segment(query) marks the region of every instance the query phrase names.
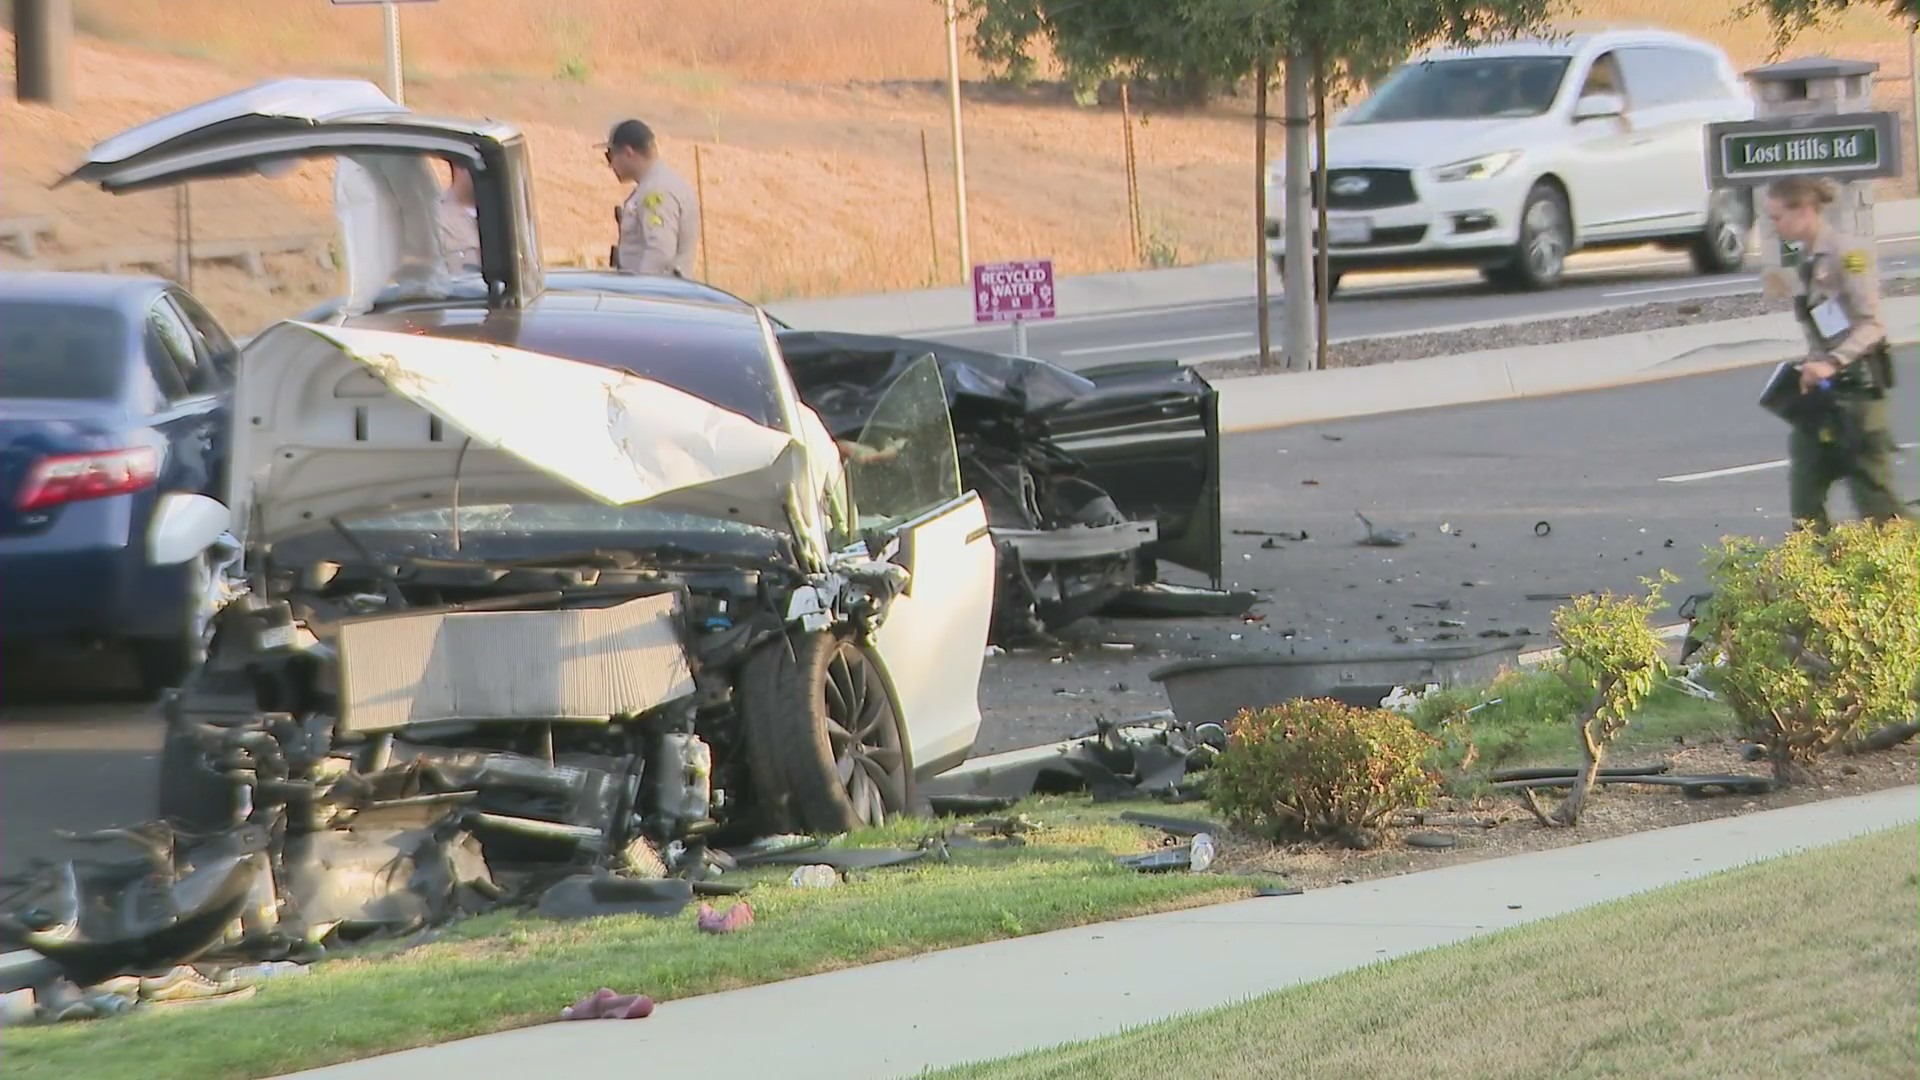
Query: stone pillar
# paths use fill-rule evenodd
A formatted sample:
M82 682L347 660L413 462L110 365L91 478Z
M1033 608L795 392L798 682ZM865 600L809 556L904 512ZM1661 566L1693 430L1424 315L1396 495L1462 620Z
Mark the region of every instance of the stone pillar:
M1744 73L1754 91L1757 120L1862 113L1871 110L1872 77L1879 67L1878 63L1813 57L1763 66ZM1830 210L1829 221L1837 229L1870 245L1875 237L1873 180L1842 182L1840 196ZM1765 216L1762 201L1765 189L1763 184L1754 192L1758 231L1758 245L1763 269L1783 265L1783 248Z

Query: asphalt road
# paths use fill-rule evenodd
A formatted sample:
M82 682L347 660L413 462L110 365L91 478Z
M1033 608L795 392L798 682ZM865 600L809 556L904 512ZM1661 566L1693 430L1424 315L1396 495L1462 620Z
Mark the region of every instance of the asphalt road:
M1071 653L1010 655L990 660L982 695L988 713L980 753L1051 741L1091 725L1096 716L1122 720L1166 705L1147 673L1171 659L1460 633L1529 628L1543 636L1555 601L1528 598L1596 589L1626 590L1664 566L1687 579L1670 593L1676 601L1698 586L1700 552L1726 534L1778 535L1787 527L1784 426L1752 405L1765 369L1747 369L1614 390L1360 419L1234 436L1226 442L1226 513L1229 529L1306 530L1306 542L1229 535L1227 553L1231 583L1265 593L1256 621L1084 622ZM159 723L144 706L87 699L126 677L104 656L60 668L5 673L7 707L0 710L0 871L15 872L31 857L52 851L51 830L98 828L140 820L152 813ZM1911 348L1901 354L1897 439L1920 441L1920 364ZM1414 537L1400 548L1359 547L1355 510ZM1906 453L1898 471L1906 495L1920 493L1920 454ZM1445 614L1415 604L1451 603ZM1440 617L1467 624L1442 631Z
M1519 294L1493 292L1472 272L1405 274L1356 274L1347 278L1329 308L1329 335L1334 340L1443 329L1481 322L1574 315L1624 306L1757 292L1757 276L1752 273L1703 277L1692 272L1684 257L1651 250L1574 256L1562 287L1550 292ZM1057 319L1028 326L1028 353L1074 369L1144 359L1175 357L1188 361L1245 356L1257 348L1257 302L1250 297L1238 300ZM1014 351L1013 330L1004 326L935 330L918 336L997 351ZM1920 240L1909 236L1885 238L1879 243L1882 273L1910 271L1920 264ZM1271 300L1278 335L1281 299Z

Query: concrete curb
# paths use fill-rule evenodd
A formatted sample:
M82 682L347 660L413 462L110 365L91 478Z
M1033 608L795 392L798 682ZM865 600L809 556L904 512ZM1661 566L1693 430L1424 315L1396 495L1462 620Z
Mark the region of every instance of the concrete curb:
M1068 276L1058 279L1058 308L1064 319L1253 298L1258 290L1251 261L1233 261L1162 270L1128 271ZM865 295L790 299L762 305L769 313L799 328L833 328L848 332L882 334L934 333L973 326L969 286L948 287ZM1875 205L1876 234L1883 236L1911 234L1920 228L1920 200L1903 200Z
M1805 342L1791 314L1783 312L1756 317L1667 328L1639 333L1315 372L1219 379L1222 431L1236 433L1319 421L1608 388L1777 362L1804 354ZM1889 339L1900 346L1920 341L1920 305L1900 303L1886 306Z

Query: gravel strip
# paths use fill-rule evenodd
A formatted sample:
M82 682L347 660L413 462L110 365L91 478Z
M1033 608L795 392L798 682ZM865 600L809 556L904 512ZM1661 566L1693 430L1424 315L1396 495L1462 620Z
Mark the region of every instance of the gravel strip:
M1619 308L1570 317L1445 332L1366 339L1334 343L1328 350L1328 367L1356 367L1498 349L1608 337L1697 323L1740 319L1789 310L1788 303L1769 301L1757 293L1658 303ZM1260 375L1257 355L1238 359L1204 362L1193 366L1209 379ZM1890 298L1920 295L1920 278L1904 277L1882 281L1883 296Z

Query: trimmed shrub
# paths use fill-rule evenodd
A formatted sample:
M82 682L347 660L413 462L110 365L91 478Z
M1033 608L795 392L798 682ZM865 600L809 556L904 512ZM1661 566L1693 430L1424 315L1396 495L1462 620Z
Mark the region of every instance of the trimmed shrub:
M1336 838L1351 844L1363 844L1366 831L1395 809L1425 805L1437 791L1437 780L1423 765L1435 742L1403 715L1380 709L1360 709L1325 699L1293 701L1265 709L1243 711L1229 723L1229 743L1213 766L1210 791L1213 804L1237 824L1272 838Z
M1728 540L1711 558L1712 598L1703 606L1697 633L1724 660L1717 682L1746 734L1768 749L1776 777L1786 783L1803 778L1805 765L1862 733L1913 718L1920 681L1920 525L1898 520L1880 526L1858 521L1826 532L1796 531L1774 546L1745 538Z
M1552 670L1581 701L1576 718L1583 764L1568 795L1551 817L1545 814L1527 790L1528 804L1546 825L1576 825L1598 777L1607 748L1627 725L1631 716L1654 689L1665 668L1650 620L1663 604L1662 590L1670 575L1659 581L1642 579L1647 588L1645 596L1585 595L1554 611L1553 626L1562 651Z

